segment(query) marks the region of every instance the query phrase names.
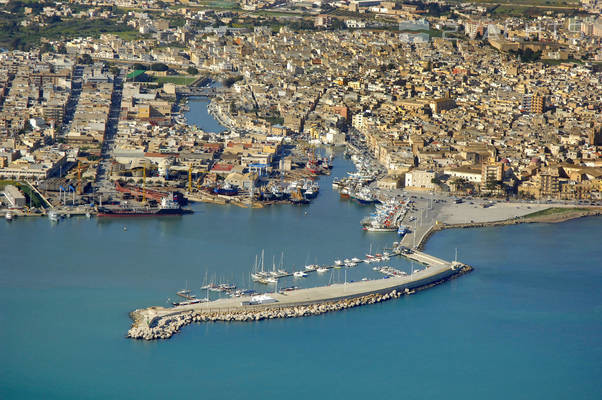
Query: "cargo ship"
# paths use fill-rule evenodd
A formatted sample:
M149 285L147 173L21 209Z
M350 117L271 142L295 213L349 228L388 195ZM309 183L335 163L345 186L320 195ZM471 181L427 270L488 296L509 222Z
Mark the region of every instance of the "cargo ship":
M164 216L170 216L188 214L190 214L194 211L181 208L178 202L174 201L173 195L162 197L160 207L126 207L122 206L118 207L99 207L97 217L141 217Z

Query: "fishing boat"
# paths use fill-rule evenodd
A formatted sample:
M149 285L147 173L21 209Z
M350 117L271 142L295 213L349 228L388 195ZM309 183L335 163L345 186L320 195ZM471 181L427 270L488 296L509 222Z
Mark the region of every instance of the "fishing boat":
M226 184L219 186L215 187L212 191L216 194L229 196L233 196L237 194L238 194L238 189L227 183Z
M310 187L305 191L304 196L308 199L312 199L316 197L317 196L317 192L314 191L313 188Z
M303 194L299 188L295 189L297 190L292 191L290 195L290 199L291 203L296 204L307 204L310 202Z
M384 226L378 226L368 225L370 226L365 226L362 228L364 231L371 232L392 232L396 231L396 228L392 227Z
M54 222L58 222L60 218L60 214L59 214L55 211L54 210L50 210L48 213L48 217L50 221Z
M408 228L402 225L400 225L397 231L397 233L401 236L403 236L409 232Z

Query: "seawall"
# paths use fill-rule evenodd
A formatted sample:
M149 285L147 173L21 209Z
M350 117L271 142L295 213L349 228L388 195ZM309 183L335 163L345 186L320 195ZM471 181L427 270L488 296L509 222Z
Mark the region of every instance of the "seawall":
M434 286L472 271L472 267L462 264L449 265L445 267L429 267L412 276L359 282L304 289L283 294L272 294L272 298L279 299L276 303L257 305L241 305L250 298L223 299L213 302L169 309L154 307L134 311L130 315L134 322L127 335L129 338L149 340L169 338L184 326L194 322L215 322L220 321L229 322L233 321L242 322L259 321L265 319L304 317L366 305L378 303L414 293Z

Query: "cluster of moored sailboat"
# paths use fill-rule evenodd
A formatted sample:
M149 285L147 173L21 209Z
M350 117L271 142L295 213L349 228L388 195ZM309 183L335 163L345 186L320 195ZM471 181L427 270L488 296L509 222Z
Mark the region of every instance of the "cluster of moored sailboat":
M398 242L394 242L394 248L393 253L385 252L372 254L372 246L363 259L357 257L335 260L332 265L306 264L302 270L291 272L287 271L282 268L284 257L282 253L279 265L277 266L273 257L272 271L265 270L264 259L264 250L261 255L256 257L251 278L254 282L265 284L276 284L276 289L279 279L287 277L302 278L306 277L311 273L324 273L331 269L352 268L357 266L362 263L368 264L381 262L390 260L392 256L411 253L411 250L404 248L396 248ZM175 306L182 306L211 301L209 294L211 292L216 292L225 294L231 297L251 296L257 294L256 290L237 288L235 284L221 283L219 284L211 282L205 284L199 288L207 293L204 297L197 297L187 288L179 291L175 294L183 299L182 301L170 301ZM407 273L388 266L377 266L372 269L390 277L407 275ZM280 293L286 292L298 289L297 285L278 288ZM418 271L413 268L413 272Z
M223 284L207 283L199 288L206 291L206 295L204 298L200 298L195 295L188 289L183 289L177 292L176 294L185 300L179 301L171 301L172 305L177 306L181 306L207 302L211 301L209 296L209 292L215 292L224 293L232 297L250 296L258 293L255 290L238 288L233 284L221 283Z
M264 261L264 252L261 253L261 257L256 256L255 263L251 275L251 279L255 282L265 284L276 284L280 278L288 277L301 278L307 277L309 273L315 272L319 274L324 273L331 269L350 268L356 267L359 263L375 263L390 260L391 254L387 252L372 254L372 248L370 248L370 252L366 254L366 258L362 259L355 257L342 260L339 259L335 260L333 265L306 264L302 270L290 272L283 269L283 255L278 268L273 259L272 270L265 270Z

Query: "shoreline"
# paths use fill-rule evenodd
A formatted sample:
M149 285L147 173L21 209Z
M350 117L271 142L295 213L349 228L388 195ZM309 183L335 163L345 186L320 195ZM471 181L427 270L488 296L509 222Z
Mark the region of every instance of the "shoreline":
M127 338L148 340L167 339L179 332L182 327L192 323L209 322L242 322L259 321L265 319L305 317L383 302L430 288L473 271L473 267L462 263L448 262L421 252L433 234L444 229L467 228L512 225L524 223L557 223L585 217L602 215L602 208L590 209L571 209L562 212L548 213L540 211L525 216L496 221L455 224L437 223L429 227L417 243L415 252L408 257L427 265L425 269L411 276L356 282L343 285L339 284L303 289L285 294L280 293L268 294L277 300L270 304L250 305L251 297L224 299L182 307L168 308L153 306L133 311L129 314L132 324L126 336Z
M437 223L429 228L417 243L416 249L423 250L426 243L436 232L451 229L479 228L512 225L538 223L559 223L582 218L602 215L602 208L593 208L589 210L582 210L567 208L568 211L564 213L536 215L532 216L526 215L522 217L516 217L498 221L478 222L450 224L446 223ZM551 207L542 211L553 209L555 207ZM536 211L534 214L540 213Z

